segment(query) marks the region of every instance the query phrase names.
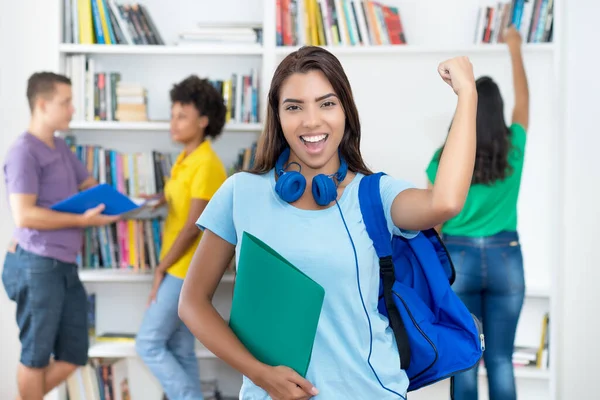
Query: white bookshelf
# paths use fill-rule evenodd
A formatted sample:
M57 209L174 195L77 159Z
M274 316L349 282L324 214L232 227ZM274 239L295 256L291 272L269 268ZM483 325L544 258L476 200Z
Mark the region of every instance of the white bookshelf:
M425 46L406 44L408 45L388 45L366 46L346 46L342 45L334 46L321 46L336 55L349 55L354 56L377 55L413 55L429 54L442 55L446 53L455 54L494 53L506 53L506 46L501 44L492 44L466 45L458 47L449 46L445 47L423 45ZM553 43L537 43L533 44L525 44L523 50L528 53L535 52L552 52L554 48ZM276 55L286 55L297 49L301 46L279 46L275 48Z
M241 55L260 56L264 53L262 46L256 45L188 45L172 46L166 45L162 46L154 45L90 45L68 44L60 44L59 48L60 54L103 54L133 56L138 55L193 55L212 56L216 55L223 56L232 56L236 57Z
M168 132L170 128L169 121L128 122L112 121L73 121L70 125L70 130L83 131L151 131ZM258 133L262 131L263 126L259 123L228 123L224 128L224 133L235 132L245 132Z
M83 269L79 271L80 280L85 283L108 283L112 282L117 283L139 282L148 283L152 282L154 276L152 272L137 272L126 269L120 270L122 269L104 268L106 269ZM221 280L222 283L231 283L236 279L232 273L226 273Z
M132 341L124 341L122 342L98 342L91 345L89 351L89 356L96 358L136 358L137 354L135 348L135 343ZM213 359L217 357L207 349L201 346L197 346L196 351L196 356L200 359Z
M350 80L361 118L362 130L362 152L369 166L424 187L426 183L424 170L433 152L443 141L455 107L455 96L436 74L437 63L454 56L468 55L473 63L476 75L490 74L499 83L504 98L507 120L512 108L512 85L508 52L504 44L472 44L478 6L495 2L480 0L431 0L427 2L415 2L411 0L386 0L381 3L398 5L408 44L397 46L331 46L326 48L339 57ZM259 120L263 121L269 82L277 64L299 46L275 46L275 0L223 0L216 2L142 0L168 45L162 46L87 45L56 44L61 64L70 55L84 54L94 58L101 69L122 71L125 77L135 77L148 87L150 122L72 121L70 128L80 144L98 144L109 147L175 149L167 138L169 105L167 93L171 85L192 73L217 79L228 77L233 72L246 73L249 68L257 68L259 73ZM550 336L556 339L554 319L556 284L553 271L561 267L557 253L560 243L553 217L559 214L557 189L552 185L552 177L557 175L555 160L561 157L558 126L555 122L558 76L556 70L561 51L560 43L523 44L523 50L531 91L531 122L524 177L519 205L520 221L519 226L524 252L527 288L525 304L518 328L516 344L537 345L541 328L541 316L550 310ZM140 321L152 279L152 275L111 270L107 271L81 271L80 277L89 290L96 290L102 295L97 299L101 328L134 327ZM233 45L178 46L173 44L176 33L184 28L192 30L196 23L213 19L263 23L263 45ZM519 398L525 400L556 400L554 392L554 367L547 370L523 367L515 368ZM227 165L236 155L238 150L249 145L262 130L262 123L250 124L228 124L215 147ZM201 363L201 373L219 377L220 388L226 396L236 396L241 383L239 374L228 369L206 349L198 349L198 357L211 363ZM132 391L145 399L160 399L160 392L141 363L131 361L128 367L135 369ZM136 358L133 343L97 343L90 347L90 356ZM231 299L232 276L225 276L215 297L215 306L226 319ZM445 398L448 388L446 381L410 395L411 399ZM554 38L559 37L562 1L556 0ZM484 379L487 372L480 368L480 399L486 399ZM551 340L551 360L554 345ZM549 199L542 204L540 198Z

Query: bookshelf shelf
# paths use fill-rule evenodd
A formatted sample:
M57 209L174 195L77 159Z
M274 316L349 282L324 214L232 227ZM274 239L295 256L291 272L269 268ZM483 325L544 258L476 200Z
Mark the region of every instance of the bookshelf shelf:
M447 53L456 54L493 53L497 52L505 55L507 50L506 44L479 44L477 45L439 47L415 45L388 45L366 46L321 46L336 55L367 55L388 54L392 55L397 54L440 54ZM553 43L537 43L533 44L523 44L523 50L527 53L531 52L552 53L554 49ZM300 46L280 46L275 48L276 55L285 55L300 48Z
M260 56L264 53L261 45L219 45L215 44L207 45L185 45L179 46L157 45L100 45L62 44L58 46L61 54L108 54L131 55L227 55L231 56L250 55Z
M168 121L131 122L107 121L73 121L70 125L70 129L75 130L107 130L130 131L167 131L170 129ZM258 132L262 131L263 125L259 123L229 123L224 128L224 132Z
M134 341L117 341L113 342L99 342L91 345L88 354L90 358L124 358L137 357ZM519 379L531 379L546 380L550 378L550 370L539 369L534 367L514 367L515 377ZM200 359L213 359L217 357L206 348L198 347L196 350L196 356ZM479 376L486 376L487 370L482 366L479 370Z
M121 342L118 341L114 342L99 342L91 345L87 355L91 358L126 358L137 357L134 341L123 341ZM196 355L198 359L213 359L217 357L206 348L196 348Z
M517 379L529 379L546 380L550 379L550 370L544 369L540 369L535 367L527 366L514 366L514 374ZM487 372L484 367L480 367L478 371L480 376L486 376Z
M123 269L95 269L85 270L79 270L79 276L81 281L87 283L106 283L110 282L117 283L121 282L124 283L138 282L143 283L148 282L152 282L153 278L152 272L135 272L131 270ZM226 273L221 282L230 283L234 281L234 275L230 273Z

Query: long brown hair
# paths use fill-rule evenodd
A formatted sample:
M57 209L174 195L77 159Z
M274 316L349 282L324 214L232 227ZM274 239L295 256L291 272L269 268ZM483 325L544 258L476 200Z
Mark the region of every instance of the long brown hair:
M342 105L345 115L345 131L340 144L341 155L346 160L349 170L367 175L372 173L363 161L360 151L360 144L361 132L359 116L354 100L350 84L341 64L335 56L323 48L314 46L304 46L290 54L280 63L274 74L269 91L265 127L258 142L254 165L249 172L259 174L264 174L274 168L278 158L285 148L289 146L283 134L278 111L281 86L288 77L295 73L306 73L313 70L321 71L331 84Z
M512 145L512 132L506 125L504 117L504 105L500 90L496 82L490 76L482 76L475 81L478 97L476 124L476 156L472 180L472 185L478 184L487 185L495 184L498 180L502 181L512 175L513 169L511 162L514 156L518 159L524 156ZM442 154L444 147L442 147L438 159Z

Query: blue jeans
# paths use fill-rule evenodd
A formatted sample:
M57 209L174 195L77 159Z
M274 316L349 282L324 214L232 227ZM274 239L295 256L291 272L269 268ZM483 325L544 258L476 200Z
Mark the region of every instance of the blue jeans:
M32 253L17 245L15 249L6 253L2 275L2 282L9 299L16 303L16 319L20 332L21 352L20 361L22 365L32 368L42 368L48 366L52 354L54 359L80 366L85 365L88 359L88 347L89 343L87 313L87 295L78 275L77 265Z
M484 361L487 371L490 400L516 400L516 391L512 359L516 330L524 299L525 285L522 254L518 234L514 232L503 231L492 236L484 237L474 237L443 235L444 241L456 269L456 279L452 287L470 311L482 321L486 344L484 355ZM478 400L477 380L478 367L454 377L454 400Z
M195 338L178 316L178 303L183 280L167 274L159 287L155 302L150 305L146 312L136 338L136 350L141 358L160 382L165 393L170 400L203 400L200 381L198 361L195 352Z

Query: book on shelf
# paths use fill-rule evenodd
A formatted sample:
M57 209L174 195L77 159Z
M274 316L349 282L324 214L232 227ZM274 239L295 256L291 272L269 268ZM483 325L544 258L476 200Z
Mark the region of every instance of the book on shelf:
M108 226L86 228L84 232L84 244L78 263L80 267L95 268L131 268L135 271L154 269L158 264L161 246L164 214L157 217L151 214L149 219L138 219L120 220ZM144 193L149 195L161 193L172 166L175 155L154 151L148 152L124 153L98 146L76 145L70 137L71 148L98 182L112 185L118 191L134 199L139 199Z
M70 400L97 399L126 400L131 400L131 395L129 387L129 377L127 363L127 359L111 358L97 358L91 360L84 366L78 368L66 381L67 393Z
M233 175L234 173L247 170L253 167L257 148L257 142L254 142L250 147L244 148L239 151L237 158L233 165L229 168L228 173L229 176Z
M101 121L144 122L149 121L147 90L140 83L123 80L120 72L112 71L99 71L95 59L86 55L80 54L68 56L66 60L66 75L71 79L73 96L73 103L75 108L74 121ZM208 79L222 96L227 109L226 123L257 123L259 112L259 85L258 72L257 68L251 68L248 73L234 73L227 79Z
M66 381L67 391L70 400L110 399L111 400L132 400L132 395L130 387L128 363L126 359L118 357L110 358L100 358L97 357L90 359L87 365L78 368ZM223 398L216 379L205 380L203 378L200 383L202 388L203 400L221 400Z
M380 2L368 0L276 0L276 46L312 45L323 46L337 46L402 45L407 43L398 7L384 4Z
M169 175L177 154L154 151L127 153L114 150L95 145L79 145L74 143L74 139L70 138L71 149L86 167L92 176L100 183L107 183L113 186L119 191L133 198L139 198L143 195L154 195L162 192L165 182Z
M79 267L83 269L102 269L111 268L116 269L120 268L131 269L137 272L152 270L157 267L160 255L164 223L163 219L156 218L141 220L120 220L113 224L106 226L84 228L84 241L82 251L77 261Z
M113 99L116 104L110 104L106 106L114 110L112 115L108 115L100 110L100 118L95 113L94 120L115 120L125 122L139 122L148 121L147 98L147 91L142 85L132 82L128 83L120 82L120 73L110 73L111 77L117 75L116 85L112 85L103 94L106 99ZM99 73L102 75L106 75L106 73ZM102 97L99 102L102 104Z
M226 123L257 123L259 114L259 92L258 69L251 68L250 73L246 75L238 73L233 73L230 78L221 80L213 79L209 79L209 81L223 97L223 101L226 107Z
M115 332L104 332L103 334L97 335L93 337L93 341L98 342L135 342L136 335L135 333Z
M64 43L83 44L92 44L115 45L119 44L132 45L161 45L165 44L146 6L137 3L127 4L119 4L114 0L63 0L63 39Z
M545 313L542 319L540 342L538 346L529 346L515 345L512 357L512 362L515 367L526 367L544 370L549 370L549 313Z
M106 72L97 70L95 60L85 55L73 55L66 58L66 74L72 81L73 100L76 110L73 120L139 122L148 121L147 91L141 84L134 82L124 82L121 77L121 73L112 71Z
M542 332L539 346L537 350L536 367L542 369L548 369L550 365L549 351L550 331L549 323L550 321L550 313L545 313L542 322Z
M107 183L102 183L88 188L51 205L50 209L55 211L79 214L83 214L88 210L102 204L105 207L101 214L119 216L123 219L148 219L164 217L167 209L160 202L158 198L131 198L117 190L115 187Z
M538 349L534 347L519 346L515 346L512 358L513 365L518 366L529 366L536 367Z
M176 45L187 46L213 44L226 45L243 45L262 44L262 25L255 23L242 23L238 22L224 23L207 23L203 22L198 24L196 28L191 30L187 30L179 33Z
M504 43L504 31L507 26L514 25L521 35L523 43L544 43L552 41L553 29L554 0L513 0L509 2L498 2L496 6L482 6L478 8L477 22L474 40L475 44L500 43Z

